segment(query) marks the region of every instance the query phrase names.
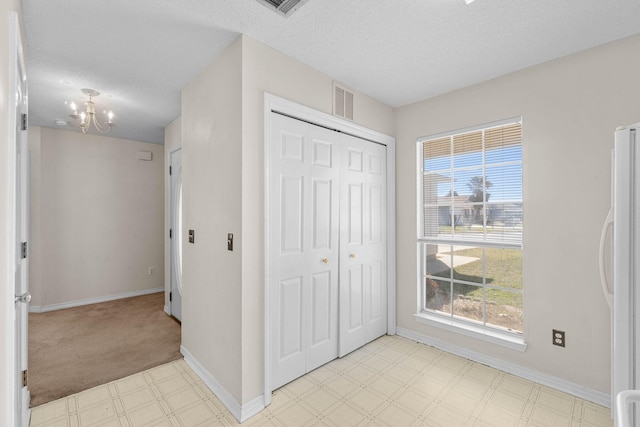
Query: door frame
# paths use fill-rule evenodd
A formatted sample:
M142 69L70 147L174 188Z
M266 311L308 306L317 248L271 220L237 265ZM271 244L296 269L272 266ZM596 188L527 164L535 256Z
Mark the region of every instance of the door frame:
M9 75L6 101L8 101L7 139L8 143L6 165L6 198L8 202L6 221L3 225L8 234L4 250L6 256L4 262L6 266L5 280L7 284L3 303L7 309L3 319L5 335L2 345L6 350L2 370L7 369L2 375L7 375L0 394L6 396L6 401L0 403L0 407L5 409L0 417L0 424L28 426L30 416L28 387L21 387L22 393L16 394L17 371L21 370L22 360L17 359L16 336L21 333L20 325L16 321L16 312L15 291L16 281L15 270L17 258L16 247L16 240L21 230L16 229L20 221L16 214L17 204L23 202L26 181L21 183L22 187L18 192L16 188L18 168L16 162L17 158L18 144L24 143L22 153L24 159L28 158L28 151L26 145L26 130L18 137L16 130L18 125L16 118L17 114L15 94L17 90L16 82L20 79L25 87L24 97L27 98L26 87L26 74L19 19L17 12L9 11L7 22L9 23L8 64ZM23 109L20 113L26 114L26 99L24 105L17 107ZM20 213L28 222L28 211ZM28 173L28 169L25 159L22 164L27 168L23 173ZM23 411L18 413L18 402ZM21 354L21 359L25 358L28 354Z
M173 289L172 287L174 274L174 242L176 239L176 233L173 225L175 219L174 207L172 203L173 191L172 184L173 176L170 172L168 182L168 201L169 229L172 230L168 236L169 254L169 292L171 296ZM178 145L170 149L168 155L168 159L169 169L172 165L171 161L173 155L178 151L182 152L182 146ZM169 313L168 314L174 317L174 310L172 297L170 298L168 308ZM180 322L182 317L182 303L181 301L180 318ZM182 159L179 163L182 169ZM182 171L181 173L180 180L182 180ZM180 238L183 233L179 233ZM180 265L180 273L182 269Z
M270 249L270 226L269 205L270 201L269 178L271 170L270 147L272 143L271 137L272 123L271 117L274 112L347 134L386 146L387 150L387 157L386 161L387 175L386 183L387 189L387 334L392 335L396 334L396 227L395 164L396 142L394 137L375 131L323 112L302 105L265 92L264 99L264 211L265 218L264 227L265 238L264 243L264 279L265 283L264 294L264 406L271 404L271 311L270 302L271 288L269 267L271 258Z

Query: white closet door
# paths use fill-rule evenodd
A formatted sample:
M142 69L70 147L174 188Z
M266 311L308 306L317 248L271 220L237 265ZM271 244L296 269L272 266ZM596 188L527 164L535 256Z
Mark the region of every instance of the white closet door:
M340 239L340 344L339 353L340 357L386 333L387 317L386 301L387 295L386 274L386 150L384 146L343 134L340 185L341 222Z
M272 346L272 385L274 389L337 357L338 345L338 305L339 193L338 182L340 173L336 160L339 135L331 131L274 113L272 120L272 143L270 147L271 171L269 179L270 205L270 262Z

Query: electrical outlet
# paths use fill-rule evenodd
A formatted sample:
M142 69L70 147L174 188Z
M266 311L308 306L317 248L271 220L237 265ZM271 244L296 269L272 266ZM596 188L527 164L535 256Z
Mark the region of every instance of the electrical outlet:
M155 267L149 267L148 270L148 275L152 275L153 274L155 269L153 268Z
M563 331L555 330L554 328L553 333L553 345L564 347L565 347L565 332Z

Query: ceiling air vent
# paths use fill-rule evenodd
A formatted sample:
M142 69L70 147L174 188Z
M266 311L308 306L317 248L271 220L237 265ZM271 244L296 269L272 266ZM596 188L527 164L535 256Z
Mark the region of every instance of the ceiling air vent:
M256 0L260 3L286 17L290 16L292 14L309 0Z
M348 119L353 121L353 108L354 94L349 90L334 83L334 115L340 117Z

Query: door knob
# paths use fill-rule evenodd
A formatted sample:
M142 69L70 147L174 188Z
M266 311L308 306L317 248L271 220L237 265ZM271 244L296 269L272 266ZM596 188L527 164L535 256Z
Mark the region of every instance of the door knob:
M356 258L356 254L352 253L348 256L352 259L355 259Z
M19 302L28 303L31 301L31 294L27 292L19 296L15 296L15 303Z
M325 265L326 264L330 261L326 258L323 258L322 261Z

